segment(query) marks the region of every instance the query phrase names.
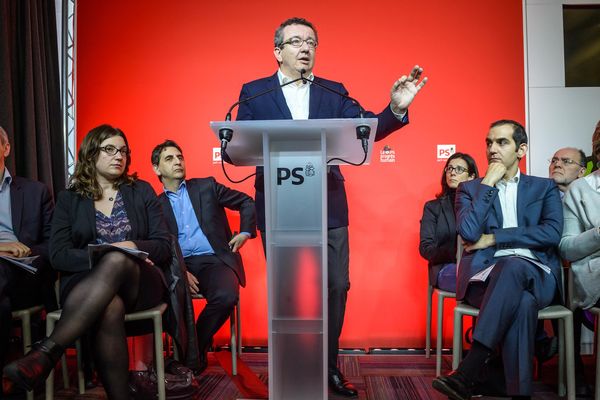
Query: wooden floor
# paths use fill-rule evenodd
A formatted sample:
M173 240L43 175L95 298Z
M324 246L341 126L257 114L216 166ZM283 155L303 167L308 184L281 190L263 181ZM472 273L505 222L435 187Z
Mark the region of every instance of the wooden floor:
M380 400L400 399L405 400L446 399L431 388L431 382L435 374L435 358L426 359L423 355L368 355L342 355L340 359L341 370L359 391L359 399ZM223 370L213 355L209 352L209 366L198 380L200 390L193 400L227 400L240 398L241 394L230 378ZM534 399L542 400L559 399L556 393L557 366L555 358L544 364L542 371L542 379L534 384L535 388ZM244 353L241 358L259 377L263 382L267 383L267 353ZM55 399L59 400L72 399L107 399L102 387L97 387L80 396L74 388L68 389L58 388L58 380ZM586 370L589 379L593 379L594 363L592 357L587 357L585 361L587 366ZM444 356L443 365L443 373L448 372L451 365L451 356ZM24 394L7 397L7 399L24 399ZM44 399L43 391L36 394L36 399ZM331 393L329 399L345 399Z

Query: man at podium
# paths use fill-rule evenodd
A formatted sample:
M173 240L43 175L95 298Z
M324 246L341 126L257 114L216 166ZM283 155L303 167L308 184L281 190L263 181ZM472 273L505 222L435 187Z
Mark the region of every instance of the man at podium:
M289 18L276 29L274 40L274 55L280 67L274 75L242 85L240 101L271 89L275 89L250 101L241 102L236 120L313 119L338 118L355 118L359 116L359 107L346 97L348 93L343 84L313 76L313 70L318 40L317 31L312 23L302 18ZM329 384L335 392L349 397L356 396L357 392L353 385L344 378L337 366L339 339L343 324L347 294L350 286L349 271L348 208L343 176L338 166L331 166L327 177L328 193L328 316L329 331L328 346L328 368ZM421 88L426 84L427 78L420 79L423 69L416 65L408 76L403 76L392 85L390 104L380 114L364 113L366 118L379 118L375 140L380 140L408 123L408 108ZM258 227L265 244L265 202L263 168L257 167L255 186ZM308 78L291 84L284 84L301 77ZM322 86L329 87L332 91L325 90Z

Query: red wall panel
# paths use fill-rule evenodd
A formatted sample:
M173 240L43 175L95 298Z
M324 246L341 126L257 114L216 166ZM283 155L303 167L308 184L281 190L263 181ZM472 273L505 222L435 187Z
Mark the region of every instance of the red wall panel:
M359 99L366 108L378 112L388 103L391 84L418 62L430 80L410 110L411 124L377 144L371 165L363 168L343 167L350 201L351 283L342 346L380 346L423 347L425 326L426 262L418 256L418 232L423 203L437 193L443 162L437 159L436 144L455 144L458 151L471 153L485 173L484 137L490 122L503 117L524 121L524 84L522 6L520 0L498 2L473 0L373 1L366 4L334 0L328 2L308 0L293 7L273 0L216 2L144 0L85 0L77 3L77 127L80 141L88 130L101 123L110 123L125 130L132 148L132 170L161 190L149 163L152 146L169 137L184 147L189 177L213 175L222 183L227 183L218 164L212 164L212 148L219 145L208 126L210 120L222 120L229 105L236 101L243 82L275 73L276 65L272 52L274 30L282 20L298 14L316 23L320 41L314 73L323 77L344 82L351 95ZM259 238L242 248L249 284L242 292L243 333L246 344L265 344L267 334L265 265ZM387 145L395 152L396 163L381 163L378 154ZM253 195L252 182L230 186ZM239 178L253 171L249 168L237 168L230 173ZM238 216L230 214L234 230L239 225Z

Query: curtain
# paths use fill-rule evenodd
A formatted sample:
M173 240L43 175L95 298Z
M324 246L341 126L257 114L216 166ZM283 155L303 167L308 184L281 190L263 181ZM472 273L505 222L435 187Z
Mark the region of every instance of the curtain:
M11 145L11 153L6 161L6 166L12 174L44 182L56 193L65 187L65 149L62 126L56 20L54 0L0 0L0 124L8 134Z

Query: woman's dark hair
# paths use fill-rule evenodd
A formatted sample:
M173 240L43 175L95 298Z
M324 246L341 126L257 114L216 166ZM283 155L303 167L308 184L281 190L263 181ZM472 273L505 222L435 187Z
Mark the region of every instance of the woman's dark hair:
M473 158L469 154L457 152L452 155L448 159L442 172L441 181L441 192L435 197L439 198L448 195L451 190L446 181L446 174L445 170L448 166L450 162L455 159L462 159L467 164L468 172L467 170L468 175L478 179L479 175L477 166Z
M100 150L100 146L105 140L114 136L119 136L123 138L128 149L129 147L126 135L122 131L107 124L103 124L90 130L81 143L78 153L78 158L75 167L75 171L69 181L69 188L82 196L90 198L94 200L99 200L102 196L102 190L96 178L96 163ZM124 173L114 181L114 188L116 189L122 184L131 184L138 178L136 173L129 175L128 172L131 161L130 154L127 154L126 159Z

